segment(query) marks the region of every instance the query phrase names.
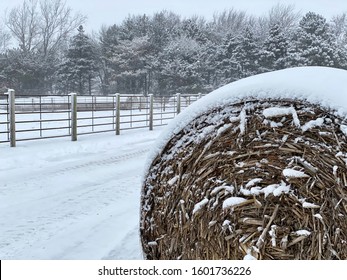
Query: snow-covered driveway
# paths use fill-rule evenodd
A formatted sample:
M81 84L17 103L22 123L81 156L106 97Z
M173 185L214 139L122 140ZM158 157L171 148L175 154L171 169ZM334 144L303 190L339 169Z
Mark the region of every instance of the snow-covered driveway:
M139 203L142 173L147 153L161 130L150 131L144 130L124 132L120 137L110 134L83 136L76 142L70 142L68 138L31 142L20 142L16 148L10 148L5 145L0 145L0 259L141 259L138 229Z

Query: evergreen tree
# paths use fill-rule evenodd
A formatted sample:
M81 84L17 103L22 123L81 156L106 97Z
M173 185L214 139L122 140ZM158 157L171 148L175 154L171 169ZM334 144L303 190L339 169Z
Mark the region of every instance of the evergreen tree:
M341 63L338 58L338 48L328 24L323 16L310 12L309 12L300 21L295 40L295 50L299 55L302 64L312 66L326 66L339 67Z
M20 94L43 94L49 92L50 88L47 87L51 81L48 80L48 73L52 71L52 65L48 62L44 61L41 55L33 50L24 52L22 49L13 49L6 52L2 57L3 61L1 69L1 74L6 82L7 87L13 88Z
M264 42L262 50L260 52L259 61L262 68L260 71L263 72L276 70L283 69L285 66L286 58L288 54L289 43L287 39L282 32L280 28L279 24L275 24L274 26L270 28L268 36Z
M188 19L183 21L182 23L181 30L181 37L185 36L184 37L192 39L198 42L199 43L206 43L207 39L204 27L205 24L203 20L198 18L191 18L193 19Z
M119 39L117 35L118 25L113 25L107 28L104 27L101 31L99 41L100 39L100 77L101 87L102 93L106 95L116 92L112 87L112 79L113 71L112 64L113 66L112 60L114 53L115 46L119 44Z
M243 35L239 36L239 42L236 47L234 56L238 64L238 69L240 73L239 78L247 77L259 73L259 49L258 44L255 38L254 34L249 26L245 30Z
M161 51L173 38L178 37L178 33L177 29L181 22L179 16L171 12L164 11L157 13L155 13L151 21L149 38L153 46L157 52Z
M215 84L216 82L216 87L227 84L238 79L240 75L240 71L239 62L237 61L237 57L240 45L240 38L236 37L231 34L227 34L226 38L223 40L221 44L216 47L216 57L214 62L212 61L210 62L216 64L215 71L216 77Z
M225 58L220 54L224 52L220 49L222 49L219 45L209 39L205 44L201 45L200 50L198 55L199 63L201 67L199 72L201 77L201 81L203 85L202 92L209 92L215 89L221 85L220 78L223 74L220 66L221 62L219 60Z
M151 63L152 58L151 55L152 46L147 36L143 37L138 37L131 40L121 40L118 45L114 46L113 51L113 55L110 60L112 69L111 73L112 79L115 84L115 90L118 92L124 92L130 94L148 94L150 89L151 71L152 66Z
M92 94L92 89L93 81L97 76L99 68L99 61L96 46L88 36L84 34L83 26L78 27L78 34L74 36L65 57L65 61L61 65L59 71L59 76L61 83L61 89L66 93L73 91L78 93L81 95Z
M179 92L188 94L202 92L203 86L201 71L202 64L199 58L200 50L200 45L193 39L185 37L182 37L172 42L163 50L159 56L158 63L159 66L157 70L158 93L166 95L173 94Z

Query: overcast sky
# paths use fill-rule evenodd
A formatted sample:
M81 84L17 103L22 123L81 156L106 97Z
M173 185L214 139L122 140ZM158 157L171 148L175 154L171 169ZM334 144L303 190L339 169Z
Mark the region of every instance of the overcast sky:
M78 11L87 16L88 20L86 27L87 31L98 31L102 25L111 25L115 23L121 23L129 14L133 15L144 14L151 15L155 12L164 10L164 9L175 12L183 17L188 17L192 15L199 15L203 16L207 19L211 19L214 13L222 11L226 9L234 8L238 10L248 11L248 14L259 15L265 14L269 9L278 3L289 5L294 4L297 11L304 13L311 11L321 14L329 19L334 15L340 14L347 11L347 0L66 0L67 5L71 7L74 11ZM0 17L3 17L3 11L7 8L11 8L23 2L23 0L0 0Z

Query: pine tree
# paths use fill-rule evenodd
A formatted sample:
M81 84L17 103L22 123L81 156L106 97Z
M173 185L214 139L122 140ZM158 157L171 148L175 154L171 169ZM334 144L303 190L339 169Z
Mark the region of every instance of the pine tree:
M180 17L176 14L172 12L163 11L155 14L153 16L150 27L150 40L152 44L156 51L161 51L169 42L172 38L177 37L177 30L180 25Z
M151 62L152 58L151 54L152 46L147 36L143 37L137 37L132 40L121 40L118 44L113 47L113 55L110 61L112 70L111 73L112 79L115 83L115 91L130 94L148 94L149 92L151 76Z
M76 92L81 95L92 94L92 88L93 80L96 78L99 65L97 50L96 46L88 36L84 34L83 26L78 27L78 34L74 36L65 57L65 61L61 65L59 71L59 77L62 82L60 86L66 93L72 91Z
M262 72L277 70L285 68L285 61L288 54L289 43L287 39L282 32L280 28L279 24L275 24L274 26L270 28L268 36L264 42L262 50L260 52L260 64L262 68L261 71Z
M101 89L102 93L106 95L116 92L112 87L112 78L113 70L112 66L113 64L111 60L113 59L115 46L119 43L119 39L117 35L117 31L119 27L117 25L113 25L107 28L102 28L99 39L100 41L100 75Z
M192 17L193 18L185 20L182 22L181 30L182 32L181 37L186 37L194 40L198 42L199 43L206 43L207 40L204 28L204 22L200 20L202 19Z
M326 20L323 16L314 13L309 11L301 20L296 34L296 38L295 42L296 46L296 51L301 59L301 61L304 65L315 66L327 66L338 67L339 61L336 59L338 55L337 56L338 49L332 33Z
M180 37L166 46L159 56L158 63L159 67L157 69L158 93L163 94L173 94L179 92L187 94L197 93L202 91L203 85L201 71L202 64L199 58L200 50L201 46L193 39L185 37Z
M258 44L252 31L250 27L246 27L244 33L239 38L239 43L235 50L235 58L237 62L240 73L240 78L247 77L259 73L259 51Z
M215 82L217 87L223 85L227 84L237 79L241 76L239 64L236 58L238 54L237 51L239 50L240 44L239 38L236 37L231 34L227 34L222 43L217 46L215 51L216 55L215 60L209 62L212 64L216 64L215 70L216 80Z
M50 90L44 87L48 85L47 77L50 76L46 74L51 70L50 65L46 64L45 63L42 58L37 52L33 51L24 52L19 49L12 49L7 52L3 55L2 59L3 61L1 69L1 74L6 81L7 86L12 88L16 90L18 94L39 94L46 93Z

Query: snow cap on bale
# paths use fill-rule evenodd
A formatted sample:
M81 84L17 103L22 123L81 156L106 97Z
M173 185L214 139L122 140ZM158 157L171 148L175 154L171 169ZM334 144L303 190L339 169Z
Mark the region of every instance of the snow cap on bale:
M309 67L299 67L286 69L257 75L242 79L224 86L212 92L190 105L188 110L183 111L173 120L169 124L163 131L150 152L147 161L146 167L149 167L155 157L159 154L171 137L182 129L198 116L214 108L238 102L249 99L290 99L294 101L296 99L319 105L324 108L334 111L341 117L347 117L347 71L345 70L327 67L313 66Z
M227 85L209 94L186 109L171 122L159 138L148 159L141 201L141 237L145 257L150 259L347 259L347 182L346 175L347 151L346 136L347 128L345 118L347 114L347 71L322 67L299 67L253 76Z

